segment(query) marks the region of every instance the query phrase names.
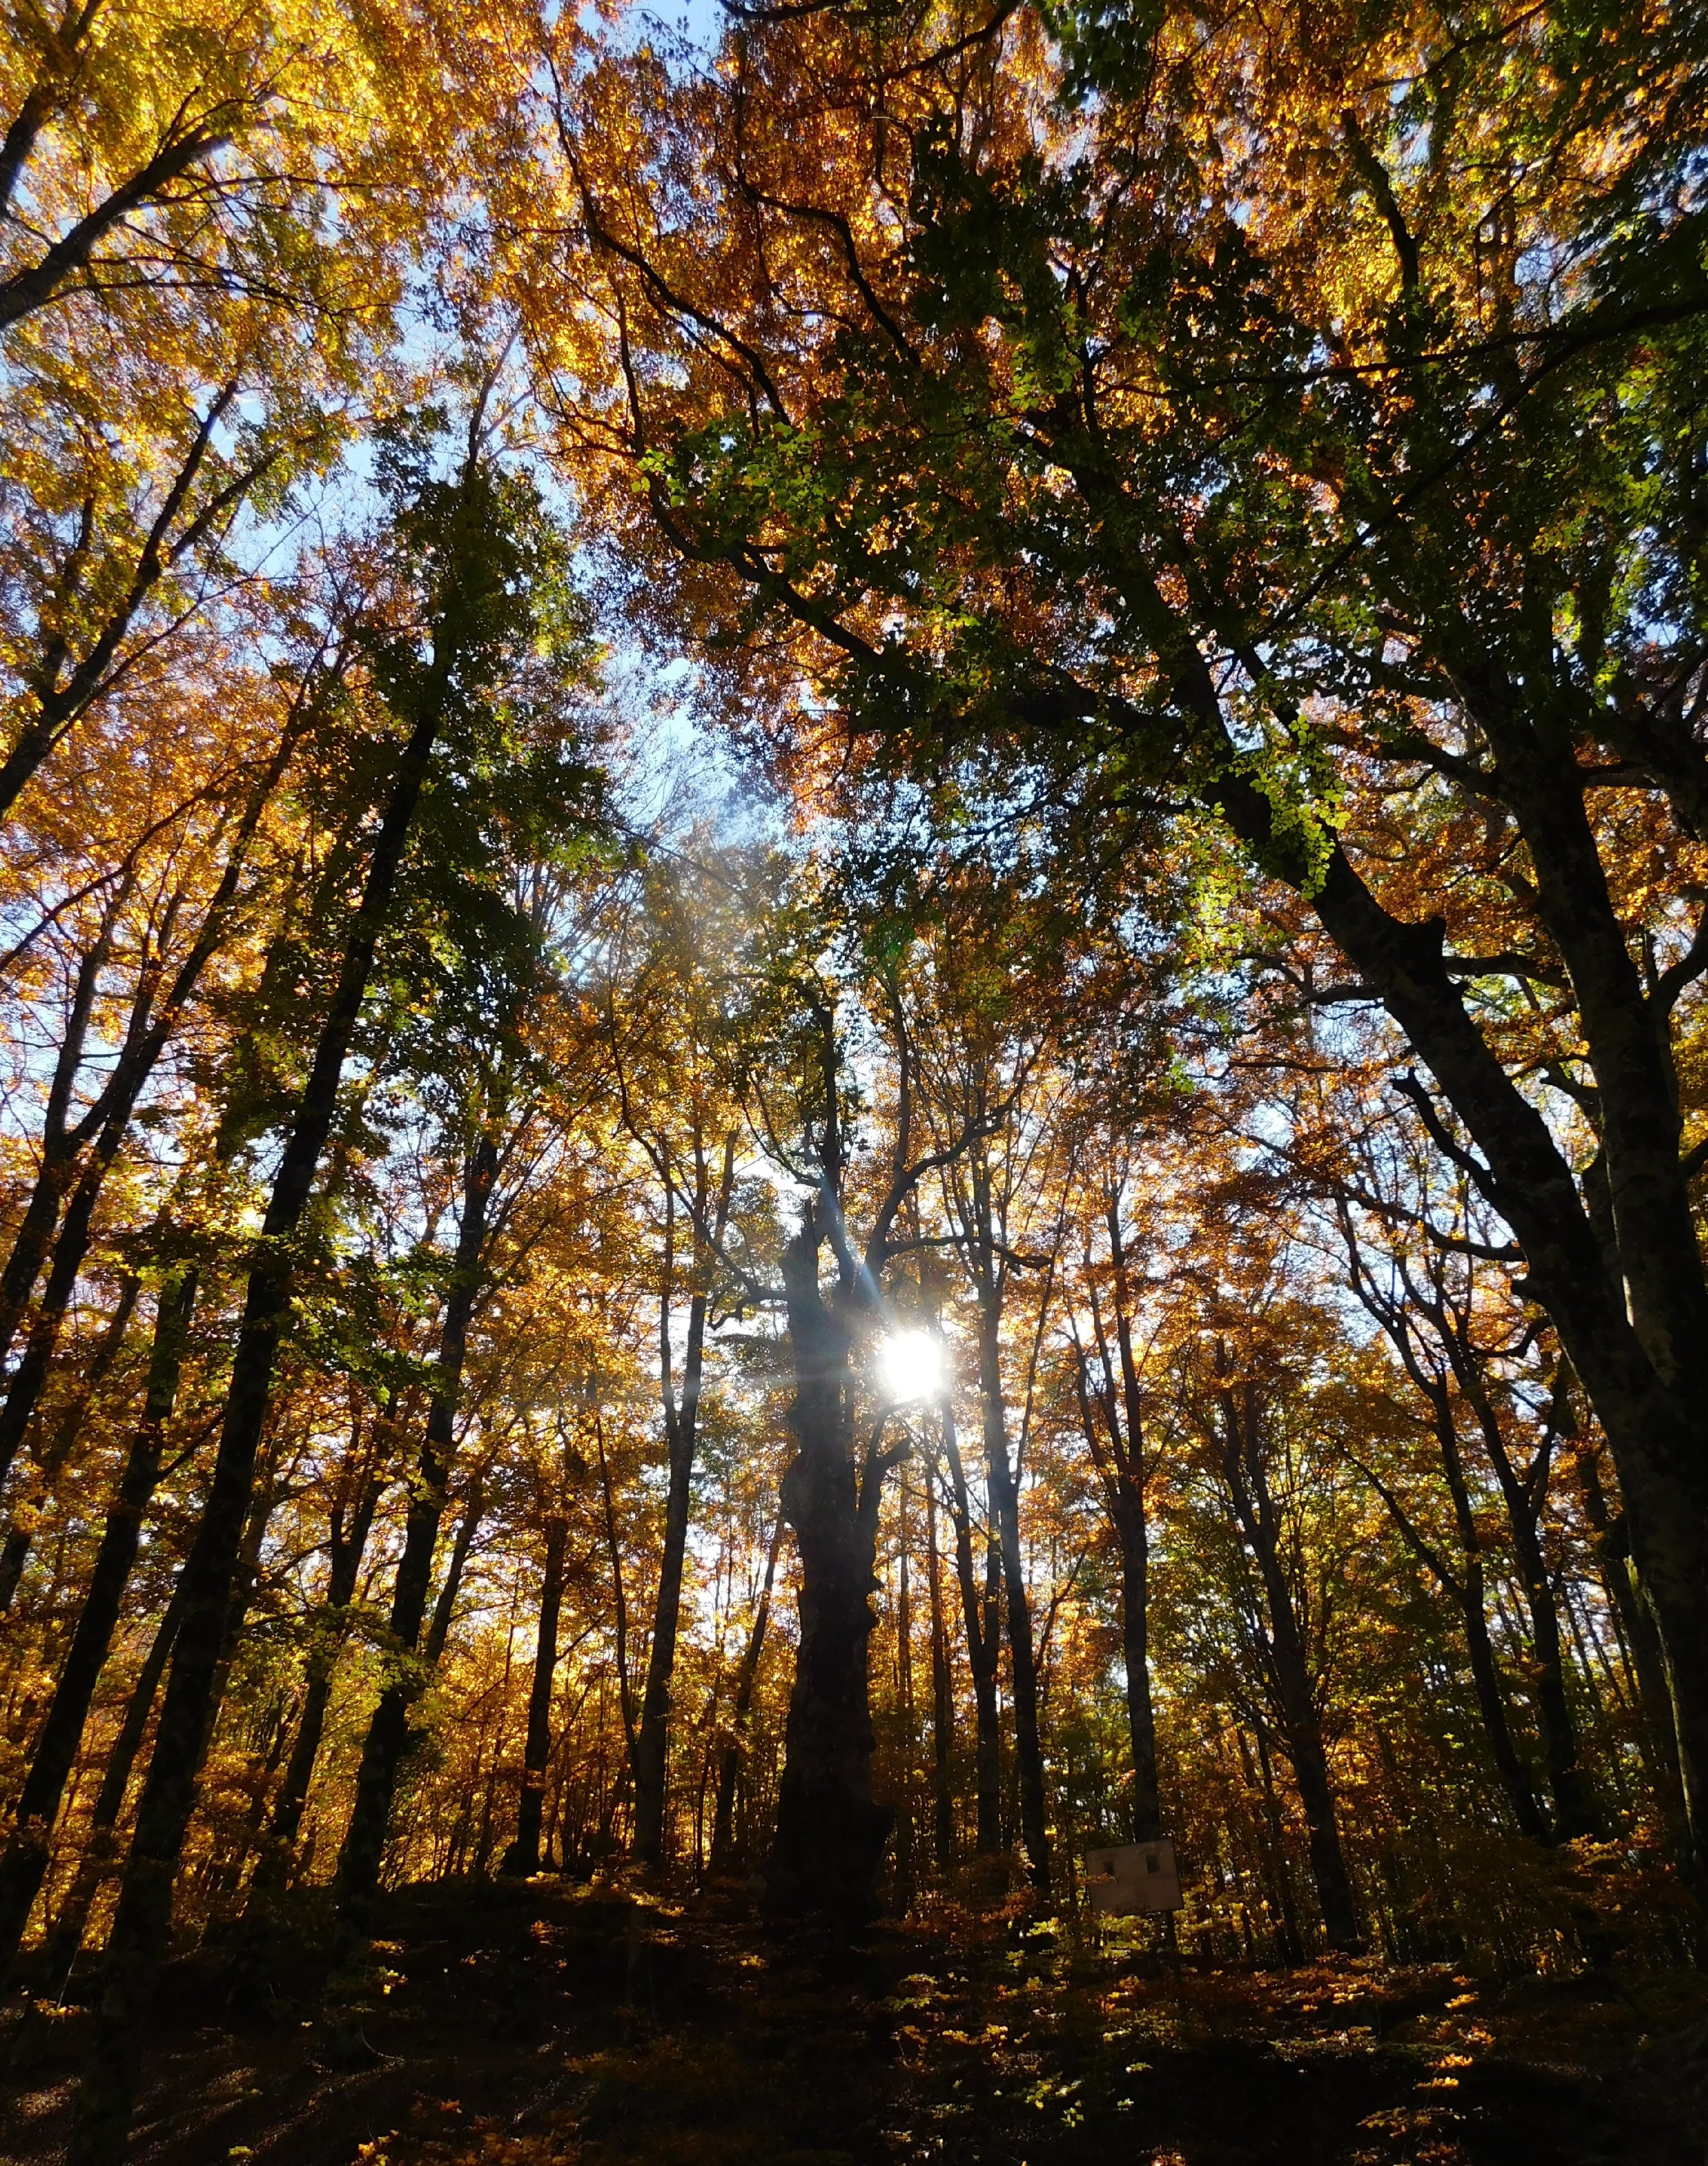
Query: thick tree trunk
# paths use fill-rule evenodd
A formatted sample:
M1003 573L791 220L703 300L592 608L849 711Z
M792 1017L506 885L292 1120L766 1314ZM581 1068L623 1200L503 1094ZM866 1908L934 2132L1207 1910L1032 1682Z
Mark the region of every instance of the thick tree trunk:
M196 1300L196 1273L187 1267L161 1289L143 1416L132 1440L115 1499L109 1509L81 1611L19 1799L14 1825L0 1863L0 1973L10 1969L49 1862L51 1836L100 1673L110 1648L139 1543L141 1522L158 1478L166 1427L176 1401L186 1330Z
M734 1810L737 1786L744 1753L748 1725L767 1630L776 1566L785 1523L780 1513L773 1532L757 1606L744 1650L731 1712L729 1737L720 1757L709 1868L713 1873L727 1873L735 1865Z
M568 1524L556 1515L547 1521L546 1555L516 1836L501 1868L506 1873L526 1876L539 1871L545 1778L551 1746L550 1720L552 1693L557 1663L558 1627Z
M398 1774L410 1736L410 1710L425 1683L415 1656L427 1606L434 1553L445 1506L454 1443L454 1423L468 1334L479 1292L489 1202L497 1169L496 1144L484 1136L471 1152L465 1171L461 1223L440 1340L435 1387L411 1492L389 1622L389 1651L395 1668L383 1689L365 1739L352 1814L337 1865L336 1896L341 1932L349 1945L365 1940L378 1882Z
M875 1488L882 1472L869 1455L865 1477L874 1493L864 1496L857 1478L853 1434L853 1386L847 1329L819 1292L817 1254L824 1235L817 1201L783 1254L783 1275L796 1389L788 1418L796 1448L782 1483L783 1511L795 1532L801 1569L799 1639L775 1837L766 1873L767 1904L777 1913L817 1912L852 1924L868 1917L874 1905L874 1877L890 1831L891 1817L871 1797L870 1766L875 1741L869 1706L868 1647L875 1621L869 1600L875 1588Z
M170 1936L172 1885L194 1802L258 1450L270 1402L275 1364L288 1323L293 1278L289 1245L303 1218L333 1117L340 1079L367 988L437 728L437 701L429 700L404 749L300 1106L283 1151L250 1274L218 1451L203 1519L185 1565L186 1602L107 1958L106 1983L92 2059L77 2103L66 2166L120 2166L140 2072L140 2043L156 1972Z

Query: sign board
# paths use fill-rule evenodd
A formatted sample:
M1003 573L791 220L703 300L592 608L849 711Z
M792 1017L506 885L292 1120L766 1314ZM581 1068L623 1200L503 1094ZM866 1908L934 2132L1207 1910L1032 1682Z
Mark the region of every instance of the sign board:
M1180 1910L1182 1901L1174 1846L1171 1841L1161 1839L1150 1842L1094 1849L1084 1855L1087 1893L1092 1910L1118 1916Z

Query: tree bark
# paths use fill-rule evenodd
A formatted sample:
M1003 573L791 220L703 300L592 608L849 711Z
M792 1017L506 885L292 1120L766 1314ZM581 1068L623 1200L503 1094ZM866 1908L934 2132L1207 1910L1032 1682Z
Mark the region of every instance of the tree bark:
M783 1254L783 1276L796 1392L787 1418L796 1449L782 1482L782 1505L801 1556L800 1632L774 1841L766 1872L767 1904L780 1915L813 1910L852 1924L870 1915L874 1878L892 1820L870 1795L870 1765L875 1741L869 1706L869 1642L876 1621L870 1604L875 1578L876 1491L882 1471L875 1451L867 1454L864 1492L854 1464L850 1343L845 1322L820 1294L817 1256L828 1231L819 1214L834 1203L816 1198Z

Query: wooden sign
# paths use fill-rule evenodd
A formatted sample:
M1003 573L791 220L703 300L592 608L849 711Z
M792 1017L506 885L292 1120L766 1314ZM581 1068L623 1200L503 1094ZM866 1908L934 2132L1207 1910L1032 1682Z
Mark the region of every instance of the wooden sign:
M1087 1893L1092 1910L1112 1915L1127 1915L1171 1911L1182 1908L1182 1901L1174 1846L1171 1841L1160 1839L1154 1841L1089 1850L1084 1859Z

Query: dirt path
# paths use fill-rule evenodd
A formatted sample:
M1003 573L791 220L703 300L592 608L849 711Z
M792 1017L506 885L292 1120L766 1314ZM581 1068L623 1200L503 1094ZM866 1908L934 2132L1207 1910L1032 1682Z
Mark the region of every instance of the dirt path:
M135 2156L139 2166L1704 2166L1708 1996L1698 1979L1541 1983L1498 1991L1441 1967L1403 1970L1359 1963L1266 1974L1181 1971L1005 1921L945 1917L939 1931L879 1929L861 1950L839 1952L812 1935L770 1935L725 1904L656 1901L617 1889L577 1891L547 1883L407 1892L390 1907L353 2053L316 2026L317 1965L299 1943L209 1949L177 1962L167 1978ZM87 2013L28 2015L15 1996L3 2013L0 2154L8 2166L47 2166L58 2157Z

